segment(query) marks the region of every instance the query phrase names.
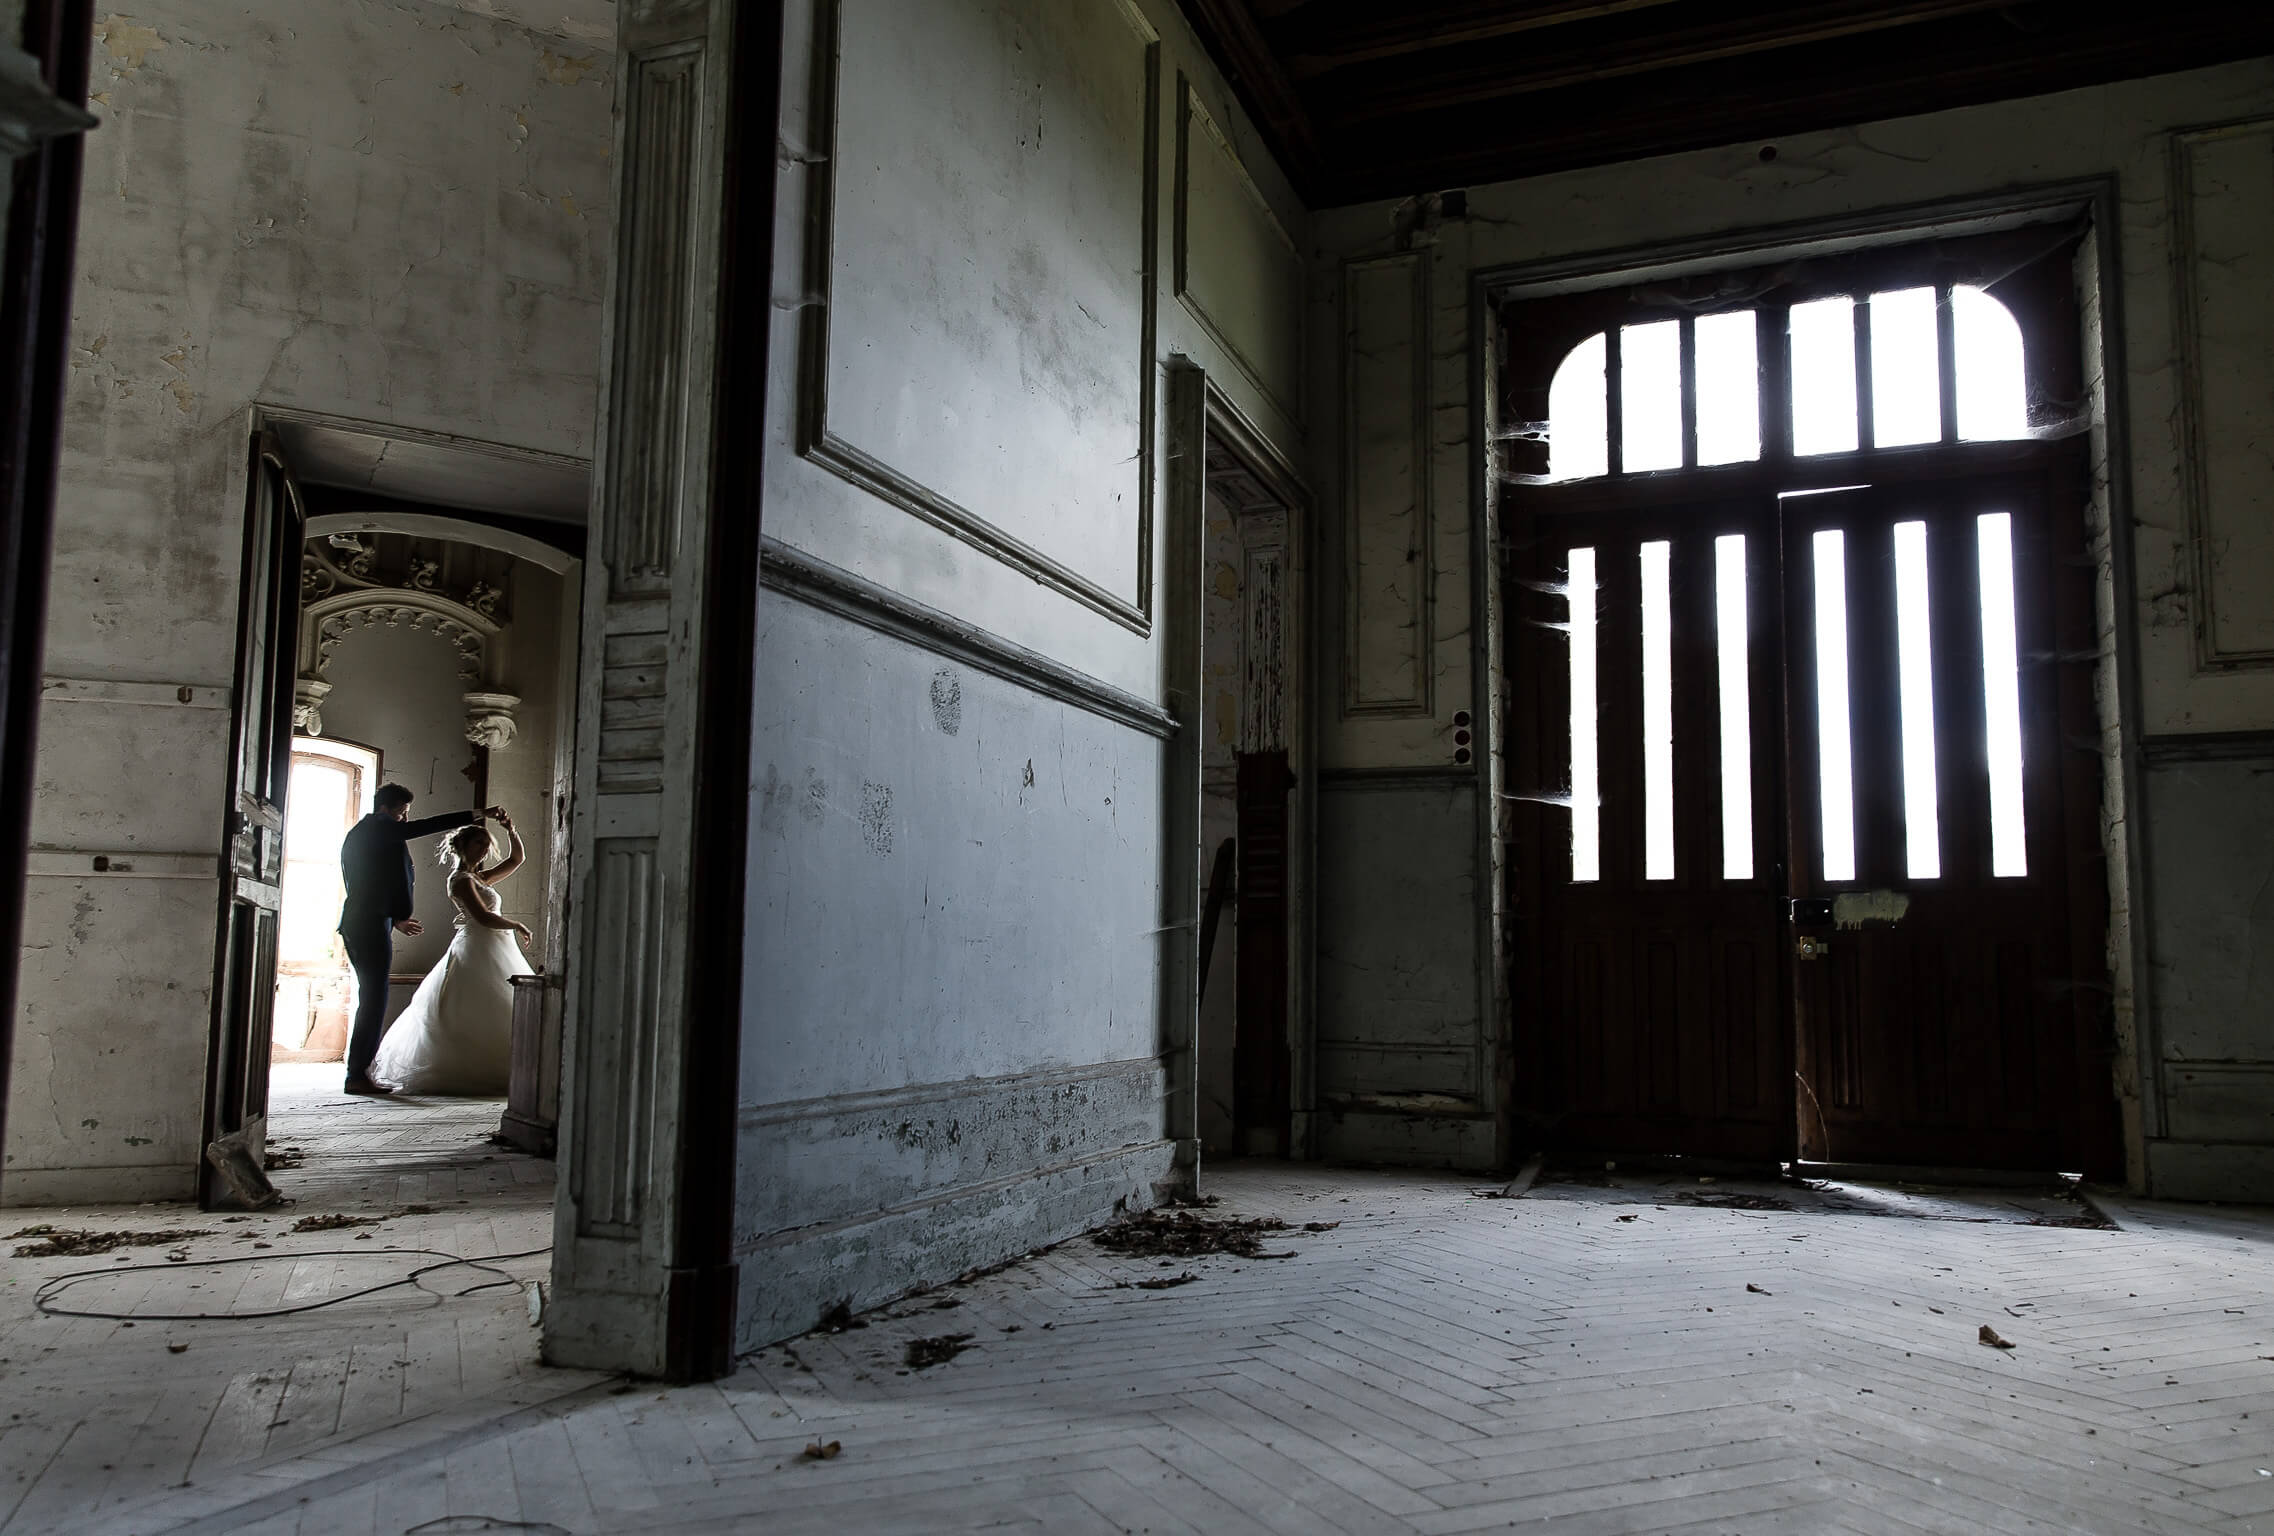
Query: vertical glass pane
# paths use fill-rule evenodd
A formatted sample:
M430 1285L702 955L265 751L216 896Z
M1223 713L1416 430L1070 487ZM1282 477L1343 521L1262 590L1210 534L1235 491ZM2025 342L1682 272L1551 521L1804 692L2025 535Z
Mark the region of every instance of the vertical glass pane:
M1978 517L1983 660L1993 876L2017 877L2026 875L2021 719L2018 685L2017 618L2010 514L1998 513Z
M1822 877L1829 882L1855 879L1855 852L1848 653L1843 531L1833 529L1817 531L1813 538L1815 595L1819 791L1821 812Z
M1717 652L1719 678L1721 791L1724 879L1749 881L1754 875L1749 700L1749 646L1744 535L1732 534L1716 538Z
M1958 438L1971 441L2021 438L2029 435L2023 341L2019 325L2001 302L1978 288L1961 286L1952 290Z
M1870 300L1871 362L1875 446L1886 447L1940 441L1941 432L1938 328L1933 288L1922 287L1874 294Z
M1793 306L1789 312L1793 452L1804 455L1854 451L1858 445L1853 301L1846 297L1834 297Z
M1572 880L1591 883L1600 879L1599 758L1597 731L1597 583L1595 550L1581 547L1567 552L1569 604Z
M1644 797L1645 811L1645 879L1670 881L1675 875L1671 671L1670 542L1652 541L1640 545Z
M1580 343L1562 360L1551 382L1549 398L1549 476L1555 480L1581 479L1608 474L1607 341L1600 333Z
M1694 323L1697 465L1705 466L1754 461L1760 457L1761 439L1758 364L1757 317L1751 310L1700 317Z
M1667 321L1621 328L1621 471L1663 470L1683 467L1683 449L1679 321Z
M1939 878L1939 817L1934 718L1926 524L1922 521L1896 523L1893 532L1895 564L1906 831L1907 873L1913 879Z

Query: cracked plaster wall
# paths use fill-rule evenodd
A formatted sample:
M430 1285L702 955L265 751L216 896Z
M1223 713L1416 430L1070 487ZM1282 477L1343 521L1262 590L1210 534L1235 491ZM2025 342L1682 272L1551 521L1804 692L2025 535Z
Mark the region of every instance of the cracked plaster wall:
M2174 171L2178 134L2207 125L2258 125L2274 117L2274 61L2258 61L1780 139L1772 162L1753 143L1468 189L1468 218L1439 222L1410 201L1337 208L1315 217L1312 397L1318 404L1313 475L1346 508L1348 468L1336 445L1365 439L1376 423L1344 420L1340 367L1365 367L1369 353L1345 345L1357 319L1343 305L1345 266L1417 252L1429 271L1423 341L1427 348L1426 485L1435 599L1427 653L1437 689L1428 715L1324 719L1321 759L1351 770L1439 765L1451 711L1476 707L1468 632L1474 563L1469 512L1478 457L1470 440L1471 272L1988 194L2025 186L2113 176L2119 203L2115 325L2122 341L2134 587L2103 597L2105 647L2122 623L2138 641L2140 683L2131 726L2141 735L2274 732L2274 666L2204 666L2195 614L2198 585L2210 571L2223 609L2246 616L2274 605L2274 546L2253 523L2238 541L2191 542L2190 478L2201 467L2221 500L2208 513L2251 514L2274 491L2252 423L2263 378L2211 346L2212 368L2190 374L2178 279L2183 262ZM2211 799L2149 789L2136 818L2112 788L2103 819L2118 850L2129 828L2151 849L2147 889L2113 891L2115 926L2144 919L2154 987L2135 1027L2128 962L2117 964L2119 1025L2141 1030L2150 1083L2126 1086L2136 1171L2163 1122L2190 1159L2185 1188L2274 1197L2274 1134L2263 1113L2274 1094L2274 1012L2237 980L2243 957L2179 913L2253 911L2257 886L2219 864L2182 869L2156 853L2160 817L2200 808L2233 837L2239 868L2274 868L2274 836L2241 783L2210 774L2198 785ZM2229 188L2213 176L2200 256L2214 276L2249 268L2249 280L2197 282L2212 303L2199 328L2213 339L2274 333L2274 257L2263 183ZM2201 1114L2178 1104L2180 1052L2216 1048L2233 1067ZM1321 647L1330 675L1345 655L1395 653L1408 642L1396 616ZM1372 591L1381 575L1338 567L1365 531L1338 526L1328 566L1334 591ZM1445 879L1473 878L1478 855L1468 846L1449 851ZM1321 603L1330 626L1340 626L1344 606ZM1480 1009L1476 1031L1488 1049L1493 1033ZM2102 430L2095 471L2111 463ZM2191 418L2186 389L2201 386ZM2274 733L2260 751L2274 763Z
M594 45L415 0L268 1L224 7L155 0L97 19L92 106L102 124L88 139L46 670L109 690L156 683L165 702L50 703L42 718L35 847L205 861L202 877L35 877L30 896L2 1199L81 1199L188 1194L198 1156L216 917L212 857L220 844L250 405L279 405L577 455L589 454L609 219L611 59Z
M1290 271L1249 262L1264 207L1298 238L1305 216L1172 2L1146 0L843 0L841 35L819 35L830 6L791 4L766 486L769 539L1130 696L1163 703L1165 596L1172 478L1163 408L1171 358L1195 359L1264 436L1299 457L1302 430L1229 348L1279 333L1244 310L1260 294L1293 312ZM1171 1171L1160 979L1165 927L1196 915L1163 911L1166 743L1146 729L928 647L929 630L878 625L792 591L768 590L760 609L763 674L757 699L738 1222L746 1343L801 1330L840 1298L859 1306L1062 1237L1152 1193ZM1197 100L1221 132L1211 181L1193 181L1187 295L1175 291L1178 113ZM806 451L798 414L818 403L800 330L827 305L824 410L830 437L882 464L897 494ZM940 515L910 515L923 496L948 502L1052 563L1048 583ZM832 124L807 92L817 63L834 66L840 116ZM1113 615L1067 590L1069 574L1152 616ZM811 230L806 198L825 179L834 223Z

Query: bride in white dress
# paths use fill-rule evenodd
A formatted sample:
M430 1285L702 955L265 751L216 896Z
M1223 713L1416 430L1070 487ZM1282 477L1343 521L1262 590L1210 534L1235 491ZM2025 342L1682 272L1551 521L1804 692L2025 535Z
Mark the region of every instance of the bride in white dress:
M451 866L448 889L456 907L456 933L442 960L423 979L409 1007L388 1027L370 1072L376 1080L408 1093L493 1097L506 1092L509 1078L512 995L511 977L533 973L518 943L531 935L525 924L499 916L496 886L524 862L524 848L509 816L497 816L511 842L506 859L486 870L481 865L493 846L489 831L477 822L449 835L443 857Z

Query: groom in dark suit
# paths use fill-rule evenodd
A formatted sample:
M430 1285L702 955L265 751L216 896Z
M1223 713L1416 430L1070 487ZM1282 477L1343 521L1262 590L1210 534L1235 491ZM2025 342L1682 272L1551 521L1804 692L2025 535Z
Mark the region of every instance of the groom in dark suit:
M355 824L342 844L341 859L346 896L338 929L357 979L357 1006L346 1061L345 1093L378 1096L394 1091L370 1078L369 1071L384 1032L394 931L416 937L424 927L412 914L415 877L408 845L412 839L452 830L501 813L496 809L447 813L415 821L406 819L413 793L399 784L386 784L374 792L372 812Z

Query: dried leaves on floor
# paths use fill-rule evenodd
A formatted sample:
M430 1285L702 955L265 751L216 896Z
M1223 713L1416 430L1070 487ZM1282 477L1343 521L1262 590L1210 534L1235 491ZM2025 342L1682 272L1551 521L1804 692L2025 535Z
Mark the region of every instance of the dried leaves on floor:
M973 1336L970 1332L913 1339L906 1345L905 1362L910 1369L922 1370L951 1360L969 1346Z
M290 1229L294 1233L329 1231L376 1224L387 1218L379 1216L360 1217L339 1213L325 1213L303 1217L295 1222Z
M304 1149L295 1146L266 1149L264 1153L264 1171L272 1171L300 1168L306 1159Z
M302 1217L289 1230L296 1233L330 1231L377 1224L400 1217L437 1214L439 1208L423 1204L409 1204L380 1215L356 1216L343 1213L326 1213Z
M1092 1233L1092 1241L1111 1252L1134 1255L1178 1257L1224 1254L1253 1259L1292 1256L1262 1252L1266 1234L1288 1231L1288 1223L1269 1217L1243 1219L1198 1217L1184 1210L1169 1211L1153 1210Z
M1983 1345L2002 1350L2014 1349L2016 1345L2000 1336L1994 1328L1986 1323L1979 1327L1978 1340Z
M842 1451L841 1442L835 1439L825 1442L816 1441L808 1444L801 1453L805 1458L815 1460L835 1459Z
M15 1248L14 1257L81 1256L99 1254L126 1247L173 1247L190 1240L214 1235L207 1230L117 1231L96 1231L63 1228L42 1224L20 1229L10 1236L17 1239L38 1239Z

